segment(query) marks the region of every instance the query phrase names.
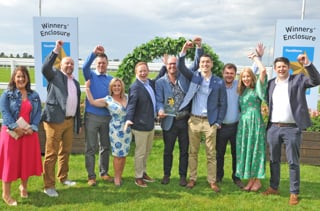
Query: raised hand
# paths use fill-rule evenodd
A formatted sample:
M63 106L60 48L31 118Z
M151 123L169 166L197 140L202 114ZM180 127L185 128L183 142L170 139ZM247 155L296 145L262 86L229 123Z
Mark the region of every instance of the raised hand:
M105 51L104 47L100 45L98 45L94 48L93 52L95 52L93 53L97 55L98 54L103 54Z
M163 61L164 65L167 65L168 57L169 57L168 54L164 54L162 58L162 63Z
M256 50L255 48L258 57L262 57L264 55L265 45L264 47L263 43L259 42L256 47Z
M305 54L302 54L298 55L297 59L300 64L304 65L308 65L309 64L309 60L307 55Z

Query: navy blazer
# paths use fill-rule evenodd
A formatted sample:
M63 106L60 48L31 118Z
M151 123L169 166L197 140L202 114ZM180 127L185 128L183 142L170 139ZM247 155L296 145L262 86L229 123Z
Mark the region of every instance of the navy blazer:
M306 89L309 88L314 87L320 84L320 74L312 63L308 66L305 66L309 74L309 77L303 74L291 75L289 76L288 89L289 98L290 104L294 119L298 127L302 130L306 129L307 127L311 126L311 122L307 103L306 98ZM269 106L269 116L267 128L271 127L271 116L273 107L272 106L272 95L276 85L275 82L276 78L272 78L268 83L267 98L267 102Z
M225 85L222 79L212 74L212 76L209 85L209 94L207 102L207 115L210 126L214 125L216 123L221 125L226 113L227 107L227 94ZM178 60L178 69L184 76L190 80L190 83L188 91L181 105L180 106L179 110L182 110L190 103L200 87L203 79L200 72L198 71L193 72L186 67L185 62L185 56L181 56Z
M61 123L64 121L66 112L66 105L68 93L67 80L67 76L59 70L55 69L53 65L58 55L52 52L46 59L42 67L42 72L44 76L48 81L47 92L47 97L44 109L42 115L41 119L46 122L53 123ZM75 84L77 89L77 95L78 101L74 124L75 128L75 132L79 133L79 129L81 126L80 103L80 98L81 94L80 85L78 81L74 79Z
M136 79L134 83L130 86L128 96L128 103L126 109L126 120L129 120L133 122L133 125L131 125L131 128L136 130L143 131L150 131L154 129L154 125L155 117L154 119L155 112L151 97L149 93L142 82L137 79ZM153 80L148 79L149 83L153 90L155 90L154 84Z

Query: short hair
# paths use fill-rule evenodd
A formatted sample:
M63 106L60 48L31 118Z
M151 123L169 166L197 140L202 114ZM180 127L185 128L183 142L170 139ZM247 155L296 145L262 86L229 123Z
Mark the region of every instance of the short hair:
M109 84L109 95L111 96L113 95L112 88L115 83L119 81L121 85L121 89L120 96L122 99L125 95L125 85L123 81L119 78L115 78L117 77L113 78L112 79Z
M231 63L226 63L223 68L223 73L225 69L234 69L236 74L237 71L237 68L235 64Z
M98 57L103 58L107 58L106 59L108 62L108 58L106 54L104 53L99 53L95 56Z
M250 86L250 88L255 88L255 85L257 80L255 75L250 67L245 67L240 73L238 85L237 91L239 95L242 95L246 87L242 81L243 74L246 72L249 73L249 74L252 79Z
M31 91L32 93L31 86L30 77L29 72L26 66L19 66L17 67L16 67L11 76L11 78L8 85L8 89L10 90L14 90L18 87L16 87L15 78L16 74L17 76L18 71L21 71L24 75L27 81L26 86L27 87L25 87L27 91Z
M206 53L201 56L200 57L200 58L204 57L209 58L213 63L213 60L211 56L212 55L210 55Z
M289 66L290 66L290 62L288 58L284 57L278 57L274 60L274 64L273 62L274 66L275 66L277 62L282 62Z
M148 71L149 71L149 68L147 62L139 61L141 62L138 62L135 66L135 71L136 71L138 66L145 65L146 66Z

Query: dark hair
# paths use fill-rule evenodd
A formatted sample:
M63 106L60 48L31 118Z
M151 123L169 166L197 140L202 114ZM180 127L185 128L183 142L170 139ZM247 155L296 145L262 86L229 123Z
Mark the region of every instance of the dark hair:
M287 65L290 66L290 62L288 58L284 57L278 57L274 60L274 64L273 62L274 66L275 66L277 62L283 62Z
M213 60L211 56L211 55L205 53L205 55L204 53L201 57L200 55L200 58L205 57L209 58L212 62Z
M26 86L26 90L32 92L31 87L30 76L28 70L25 66L19 66L17 67L16 67L12 74L11 78L8 85L8 89L10 90L14 90L16 89L15 76L16 76L18 71L21 71L24 75L25 76L27 81Z
M99 53L95 56L97 57L106 58L106 59L108 62L108 58L106 54L104 53Z
M226 63L228 64L225 64L223 68L223 73L225 69L234 69L236 74L237 72L237 68L235 64L231 63Z

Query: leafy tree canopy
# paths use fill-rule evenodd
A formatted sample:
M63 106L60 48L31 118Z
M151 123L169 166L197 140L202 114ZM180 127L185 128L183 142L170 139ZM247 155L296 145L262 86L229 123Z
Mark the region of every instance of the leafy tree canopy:
M164 54L173 55L178 55L182 47L186 41L186 39L182 37L177 39L173 39L168 37L165 38L157 37L150 41L135 48L132 53L129 53L122 61L120 65L116 76L122 79L127 87L129 87L135 74L134 71L135 64L141 61L147 62L151 62L162 57ZM221 76L221 72L223 64L219 59L217 54L215 54L211 47L204 43L202 45L203 49L204 47L204 52L212 57L214 65L212 71L216 76ZM194 50L190 49L187 53L186 57L192 60L194 57Z

